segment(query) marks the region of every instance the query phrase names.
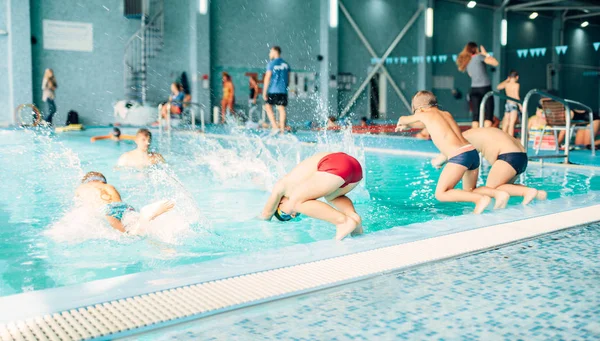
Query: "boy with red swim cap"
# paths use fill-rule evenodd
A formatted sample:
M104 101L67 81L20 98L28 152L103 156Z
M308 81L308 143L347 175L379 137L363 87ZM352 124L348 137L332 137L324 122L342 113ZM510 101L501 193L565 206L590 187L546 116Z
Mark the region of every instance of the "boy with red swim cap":
M298 213L329 222L336 226L336 240L340 240L353 232L357 234L362 233L362 222L360 217L356 212L352 202L346 195L356 187L363 177L361 165L355 158L344 153L334 153L323 152L314 155L304 160L289 173L276 183L260 217L268 221L273 216L282 221L286 221L296 217ZM325 198L333 207L316 199Z

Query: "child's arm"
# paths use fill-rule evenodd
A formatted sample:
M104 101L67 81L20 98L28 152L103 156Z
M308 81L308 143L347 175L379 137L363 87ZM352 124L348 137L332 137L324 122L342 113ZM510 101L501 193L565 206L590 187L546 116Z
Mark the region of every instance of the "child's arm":
M269 198L266 203L264 208L259 218L265 220L270 220L275 212L284 194L284 186L279 181L274 187L272 192Z
M410 115L406 116L401 116L398 121L395 131L398 132L404 130L408 127L423 128L425 128L425 126L421 121L420 117L417 117L417 115Z
M92 143L99 140L109 139L113 136L109 135L106 135L102 136L97 136L91 137L90 142L92 142Z
M121 135L120 138L120 140L135 140L136 136L134 135Z
M509 78L507 78L507 79L498 84L497 89L498 90L503 90L505 89L508 82L509 82Z
M126 231L124 227L124 226L120 220L115 218L111 216L106 216L106 218L111 226L116 230L121 231L119 232L125 233Z

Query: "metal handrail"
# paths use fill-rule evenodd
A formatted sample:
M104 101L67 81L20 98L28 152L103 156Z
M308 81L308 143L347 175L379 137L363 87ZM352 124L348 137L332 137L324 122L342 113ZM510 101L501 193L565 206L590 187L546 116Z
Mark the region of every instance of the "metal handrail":
M487 93L486 93L482 99L480 106L479 126L483 128L485 120L485 115L484 111L485 109L485 105L488 99L493 96L512 101L520 104L523 105L523 101L515 99L497 91L491 91Z
M571 115L570 104L581 107L589 111L590 117L590 128L592 155L595 155L594 137L593 130L593 110L588 106L579 102L561 98L542 91L537 89L531 89L526 95L523 101L523 106L521 124L521 142L527 151L528 149L528 117L527 110L530 99L533 95L537 95L549 98L555 101L562 103L565 107L565 119L566 123L565 132L565 152L564 156L567 164L569 161L569 154L571 134ZM535 158L544 158L544 156L535 156Z
M183 104L181 105L186 106L198 107L200 112L200 123L201 131L204 132L205 130L205 126L204 109L207 107L202 103L182 101L184 102L176 101L171 101L163 104L167 106L167 112L169 113L165 121L168 128L168 133L170 136L171 126L171 117L170 112L172 103ZM162 122L163 120L161 115L160 108L158 114L159 129L159 133L162 134L163 127ZM192 110L191 115L191 122L192 130L195 130L195 114ZM159 108L161 107L159 104Z

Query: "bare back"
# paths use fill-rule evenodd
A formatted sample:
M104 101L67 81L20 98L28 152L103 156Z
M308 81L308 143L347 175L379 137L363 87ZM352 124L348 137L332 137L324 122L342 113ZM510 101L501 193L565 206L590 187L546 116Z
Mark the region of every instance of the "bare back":
M141 168L152 166L152 165L164 162L164 159L161 154L157 153L149 153L141 151L137 149L126 153L121 156L118 161L118 166L126 167Z
M442 153L448 157L453 156L459 148L469 144L462 135L458 125L449 112L442 111L434 107L432 107L425 112L416 114L427 129L435 145Z
M507 96L513 98L521 100L520 99L520 93L519 95L520 88L520 84L516 82L510 82L506 84L505 88L505 92ZM509 102L517 104L513 101L509 101Z
M114 202L120 202L121 198L119 192L111 185L103 183L99 181L91 181L93 182L86 183L79 186L76 191L76 197L80 200L86 205L89 205L93 207L98 208L102 207L107 204Z
M471 129L463 133L463 135L469 143L473 145L477 150L481 152L486 160L491 163L495 162L500 154L519 152L525 152L524 148L518 140L499 129L491 127L485 128L477 128Z

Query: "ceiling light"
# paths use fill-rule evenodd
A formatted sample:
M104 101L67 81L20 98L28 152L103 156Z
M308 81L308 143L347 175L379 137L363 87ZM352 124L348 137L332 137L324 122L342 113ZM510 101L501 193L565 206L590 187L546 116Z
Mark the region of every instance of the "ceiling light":
M467 7L470 8L474 8L477 4L477 2L475 1L470 1L467 3Z
M587 21L585 21L581 23L581 27L584 28L588 26L589 24L589 22Z
M529 17L529 19L533 19L532 20L538 17L538 13L536 12L532 12Z

